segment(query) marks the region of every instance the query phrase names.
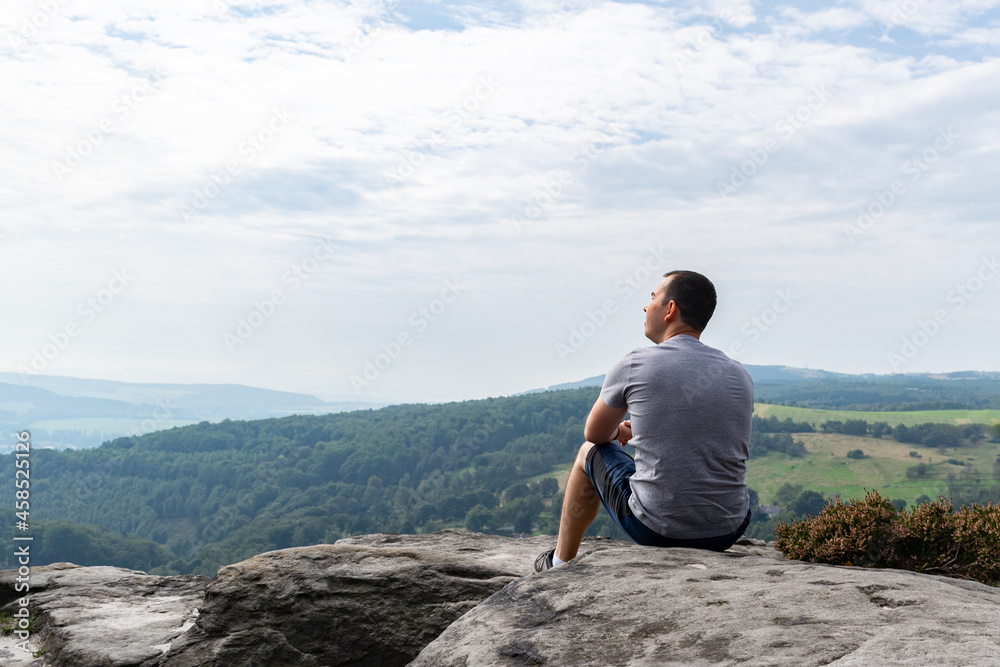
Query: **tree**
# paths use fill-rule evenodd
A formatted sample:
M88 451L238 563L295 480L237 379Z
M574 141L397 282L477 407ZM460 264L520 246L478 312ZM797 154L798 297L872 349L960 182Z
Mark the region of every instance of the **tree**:
M501 494L501 504L505 504L518 498L526 497L530 492L528 486L523 483L517 483L506 488Z
M895 499L891 501L898 513L904 510L907 506L907 501L903 499Z
M559 488L557 480L552 477L545 477L538 484L538 491L542 497L549 497L558 492Z
M514 532L516 533L527 534L532 532L532 516L526 512L521 512L516 517L514 523Z
M770 434L760 431L752 431L749 444L751 456L755 457L765 455L771 451L782 452L794 457L801 457L806 455L807 451L801 441L794 440L789 432L781 432Z
M994 461L992 469L993 471L993 476L995 480L1000 481L1000 456Z
M791 509L797 517L813 516L818 515L827 502L819 492L808 490L801 493L794 502Z
M885 435L891 433L892 429L887 422L875 422L870 427L870 433L873 438L881 438Z
M790 456L799 458L804 457L808 453L802 441L795 440L785 446L785 453ZM790 438L786 433L785 435Z
M935 428L929 429L922 439L922 444L932 447L937 447L942 450L946 447L957 447L960 443L958 433L944 428ZM933 425L936 426L947 426L945 425Z
M846 457L853 459L862 459L866 458L866 456L863 451L864 450L859 449L855 449L847 452Z
M982 424L969 424L964 427L963 432L964 437L969 440L971 444L976 444L986 439L987 436L984 428Z
M842 432L848 435L863 436L867 434L868 430L868 423L864 420L847 420L843 425Z
M802 492L802 485L792 485L786 482L780 488L776 494L776 499L779 505L785 507L790 507L795 500Z
M480 504L467 511L465 523L466 529L470 532L475 532L486 533L491 531L494 527L493 515L491 511Z

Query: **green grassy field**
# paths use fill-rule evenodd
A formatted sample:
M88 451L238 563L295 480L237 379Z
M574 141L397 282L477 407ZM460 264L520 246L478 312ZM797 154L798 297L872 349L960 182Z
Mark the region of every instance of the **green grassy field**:
M936 449L896 442L890 438L880 439L833 434L815 433L792 435L803 442L810 455L797 459L776 452L748 461L747 482L759 493L762 504L773 504L775 492L785 483L798 484L829 497L839 494L843 499L863 497L866 490L874 490L893 499L903 499L912 504L921 494L933 498L946 491L948 474L959 475L971 469L978 471L984 480L991 480L993 462L1000 453L1000 444L984 442L977 445L947 450L943 455ZM816 427L827 421L865 420L870 423L881 421L894 426L901 423L910 426L923 423L963 424L978 423L990 425L1000 423L1000 410L949 410L894 412L824 410L757 403L754 414L764 417L773 415L782 420L790 417L793 421L810 423ZM919 463L928 464L929 470L925 477L914 479L906 478L906 469ZM847 459L846 452L860 448L869 458ZM964 466L947 463L949 459L963 461ZM922 458L910 457L910 451L917 452Z
M762 504L775 504L775 492L786 482L819 492L828 497L839 494L843 499L864 497L865 490L874 490L893 499L903 499L911 504L922 494L936 499L937 494L946 492L948 474L960 475L971 469L977 470L985 481L992 479L992 466L1000 451L1000 443L983 442L973 446L950 448L943 455L936 449L902 443L889 439L879 439L832 434L794 434L794 438L803 442L809 454L802 458L793 458L781 453L770 453L766 456L753 458L747 464L747 484L758 492ZM907 478L906 469L921 463L929 467L926 477L914 479ZM860 449L870 458L860 459L847 459L847 451ZM960 461L966 465L948 463L948 459ZM921 458L909 456L911 451L917 452Z
M776 416L780 421L790 417L794 421L800 422L805 421L817 426L827 421L865 420L870 424L874 422L887 422L891 427L901 423L910 426L923 423L963 424L973 423L992 424L1000 423L1000 410L939 410L887 412L834 410L825 410L758 403L755 407L755 414L762 417Z

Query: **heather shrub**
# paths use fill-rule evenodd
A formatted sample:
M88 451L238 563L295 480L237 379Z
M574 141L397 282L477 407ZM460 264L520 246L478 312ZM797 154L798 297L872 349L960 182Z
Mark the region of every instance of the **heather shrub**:
M942 498L915 506L911 511L898 511L891 501L873 491L867 493L864 499L844 502L837 498L816 516L786 523L781 520L775 528L776 546L786 557L799 560L849 566L894 568L980 581L995 586L1000 584L1000 506L971 504L955 511L952 501Z

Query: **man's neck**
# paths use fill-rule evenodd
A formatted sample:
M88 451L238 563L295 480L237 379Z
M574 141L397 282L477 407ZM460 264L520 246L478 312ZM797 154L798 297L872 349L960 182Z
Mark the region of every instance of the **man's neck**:
M659 342L664 342L676 336L683 335L688 335L700 340L700 332L686 327L673 331L665 332L663 339Z

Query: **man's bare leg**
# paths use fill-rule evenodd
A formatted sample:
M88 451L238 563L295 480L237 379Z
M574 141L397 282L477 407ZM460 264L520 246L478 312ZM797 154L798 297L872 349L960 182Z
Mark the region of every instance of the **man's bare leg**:
M563 502L558 538L555 554L560 560L569 561L577 555L579 547L586 530L596 517L601 505L599 496L586 472L586 456L595 445L587 441L581 447L568 476Z

